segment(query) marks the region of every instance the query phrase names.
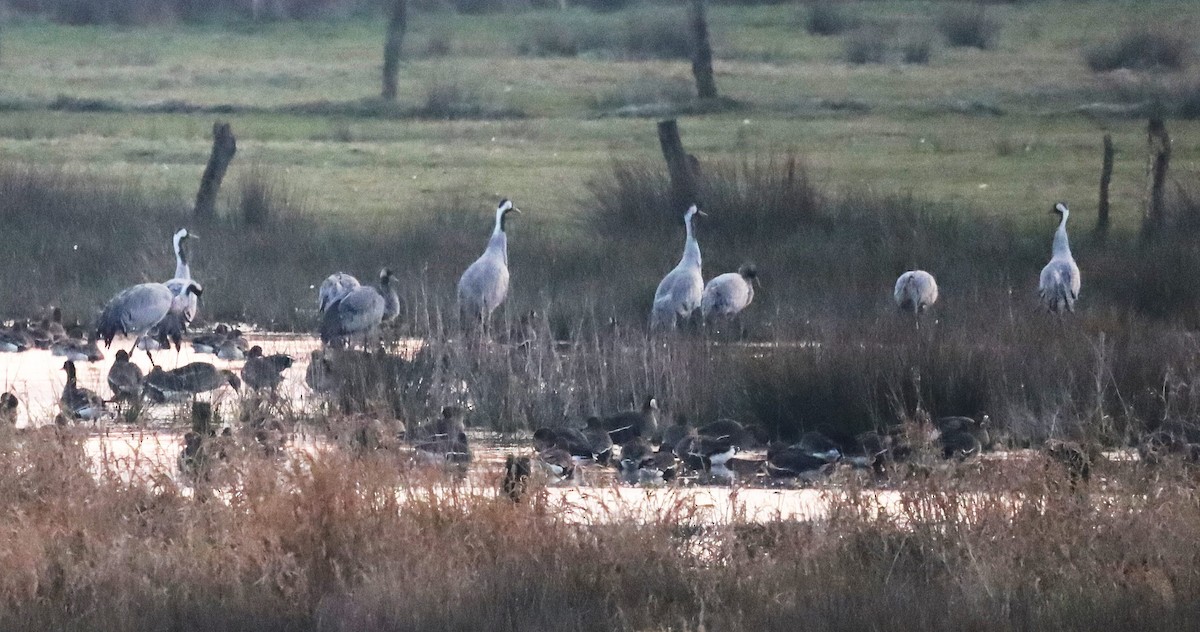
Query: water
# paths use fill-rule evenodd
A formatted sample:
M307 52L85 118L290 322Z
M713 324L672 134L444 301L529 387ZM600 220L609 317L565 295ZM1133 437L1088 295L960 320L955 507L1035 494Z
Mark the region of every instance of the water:
M827 516L834 501L847 491L837 484L823 483L816 489L769 489L752 479L743 479L737 484L637 487L617 484L613 470L589 466L571 483L547 487L547 503L567 519L581 523L620 521L651 522L684 519L697 523L758 522L783 519L819 520ZM147 421L141 428L109 422L93 427L81 421L86 437L85 448L97 472L116 473L123 479L151 480L161 475L182 481L177 465L186 424L188 403L148 406ZM58 400L65 381L62 358L42 349L16 354L0 354L0 389L14 392L20 399L17 427L22 428L51 423L58 411ZM311 352L321 343L308 335L259 334L248 336L250 345L261 345L266 354L287 353L295 359L278 391L301 413L315 409L321 402L303 382ZM504 458L510 453L531 454L528 442L516 443L483 433L473 433L476 457L468 476L459 483L486 493L497 493ZM244 361L224 361L212 355L196 354L187 346L179 352L172 350L155 352L155 358L166 370L195 361L211 362L219 368L240 372ZM105 377L117 351L115 345L99 363L76 363L79 384L106 397L110 395ZM340 449L322 437L301 428L287 445L288 458L319 458L323 451ZM858 491L858 501L874 508L880 515L903 516L901 494L895 491L867 489ZM198 398L212 403L224 419L236 418L235 410L241 395L229 386ZM985 454L986 459L1035 458L1032 453ZM144 351L137 351L132 360L146 372L152 367ZM421 346L417 339L401 345L408 356Z

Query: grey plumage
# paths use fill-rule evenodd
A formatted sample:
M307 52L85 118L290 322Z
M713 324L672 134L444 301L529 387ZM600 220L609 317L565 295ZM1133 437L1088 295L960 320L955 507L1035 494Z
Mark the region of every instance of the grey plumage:
M379 287L360 286L352 290L326 307L320 330L320 336L323 343L330 344L339 339L360 334L364 336L364 348L366 337L383 322L393 320L399 313L399 299L391 283L394 277L391 271L385 267L380 273Z
M693 204L684 215L686 235L684 251L680 262L662 280L656 289L651 316L651 328L656 330L675 329L680 318L686 319L700 306L704 287L700 249L694 236L693 219L695 215L706 215Z
M899 309L912 312L914 315L918 315L936 302L938 298L938 287L935 279L932 274L923 270L913 270L904 273L897 278L893 293L894 301Z
M146 333L156 326L169 314L181 315L187 304L185 297L192 295L199 296L203 291L198 283L193 281L188 283L183 295L176 295L167 285L159 283L144 283L124 289L111 299L105 307L97 322L96 335L104 340L106 348L111 346L112 340L118 335L137 335Z
M344 272L336 272L325 279L320 286L318 293L318 311L323 313L333 304L361 285L357 278Z
M1073 312L1075 303L1078 298L1081 287L1080 271L1071 253L1066 228L1069 212L1065 204L1059 202L1050 212L1060 214L1061 219L1054 236L1051 261L1042 269L1040 276L1039 295L1043 306L1049 311L1061 314L1065 311Z
M725 273L710 280L703 290L701 301L701 314L706 323L721 317L730 318L734 317L751 304L755 293L753 285L757 278L757 268L751 264L745 264L735 273Z
M508 199L502 199L497 208L494 228L484 253L466 269L460 278L457 287L458 304L462 317L470 322L482 322L486 325L492 313L506 298L509 286L509 275L507 255L507 239L505 229L506 215L511 212L521 213Z

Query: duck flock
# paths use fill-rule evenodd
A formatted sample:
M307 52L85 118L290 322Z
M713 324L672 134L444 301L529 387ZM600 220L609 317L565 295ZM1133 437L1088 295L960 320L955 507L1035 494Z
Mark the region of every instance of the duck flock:
M61 309L55 308L39 321L20 321L0 330L0 353L44 348L63 358L66 381L60 399L59 423L113 419L122 408L181 401L224 387L274 391L294 361L289 355L266 355L260 346L250 346L240 329L221 324L207 332L187 332L198 313L203 287L192 275L188 260L189 241L198 237L183 228L172 237L176 262L174 275L166 281L135 284L113 295L91 327L64 325ZM725 480L744 473L782 478L821 476L841 463L882 473L889 464L905 460L914 450L912 439L900 433L860 435L852 446L840 445L813 431L791 444L770 443L762 429L726 419L695 427L680 415L672 425L659 426L659 401L649 396L641 408L588 419L579 427L539 428L533 435L534 455L507 459L508 487L515 491L535 470L560 479L572 479L577 467L589 464L614 467L627 482L665 481L690 472ZM673 331L696 316L703 325L733 322L753 302L758 269L750 262L704 282L700 247L694 229L695 217L706 215L693 204L684 214L685 240L681 261L663 277L655 292L648 325L653 332ZM383 268L376 284L366 285L343 271L328 276L318 288L319 338L327 350L350 348L360 341L365 352L381 326L396 319L401 310L391 269ZM494 227L483 254L464 271L457 285L457 302L464 322L477 324L486 337L492 314L506 299L509 288L506 222L520 211L506 198L496 207ZM1080 290L1080 272L1070 252L1067 234L1068 207L1060 202L1051 211L1059 216L1050 261L1041 272L1039 290L1043 307L1054 313L1072 312ZM441 418L414 428L404 436L423 459L446 463L469 463L472 454L460 408L445 407ZM991 444L986 415L982 421L958 416L937 420L932 445L947 458L962 459L986 450ZM939 299L935 276L921 269L901 273L892 292L897 307L917 319ZM119 336L133 341L129 349L119 349L107 377L109 398L78 385L75 363L99 361ZM178 352L185 340L194 351L229 361L244 361L239 374L199 360L168 371L154 362L153 352L173 345ZM316 392L336 389L334 352L313 351L305 382ZM0 414L13 423L19 402L13 393L0 395ZM186 436L181 463L192 460L204 438L193 431ZM141 349L153 365L146 374L130 360Z

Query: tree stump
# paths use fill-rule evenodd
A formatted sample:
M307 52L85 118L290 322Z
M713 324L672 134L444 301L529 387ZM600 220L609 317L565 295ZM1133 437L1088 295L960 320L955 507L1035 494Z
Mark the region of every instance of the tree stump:
M209 159L202 177L194 209L194 216L200 220L210 220L216 217L216 202L220 187L226 171L236 152L236 140L233 134L229 123L218 121L213 126L213 146Z

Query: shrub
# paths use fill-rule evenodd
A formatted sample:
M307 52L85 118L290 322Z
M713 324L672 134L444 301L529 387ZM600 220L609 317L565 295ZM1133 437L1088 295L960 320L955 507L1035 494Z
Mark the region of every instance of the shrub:
M260 227L273 222L287 220L305 212L303 201L283 180L259 165L253 165L239 180L238 210L242 221L247 226Z
M939 29L945 37L949 45L957 47L972 47L980 49L989 49L1000 26L988 16L984 6L980 5L972 7L952 7L946 10L938 22Z
M932 49L932 40L927 36L914 36L905 40L901 47L902 58L905 63L914 64L928 64L930 60Z
M1147 29L1128 32L1115 40L1099 43L1084 50L1083 57L1090 69L1096 72L1109 71L1121 68L1137 70L1154 69L1178 70L1184 67L1191 52L1192 42L1190 38L1164 29L1151 30Z
M635 17L631 17L626 23L625 52L632 57L667 59L690 58L693 53L694 47L686 18L682 12L657 12L641 12Z
M805 22L805 27L808 33L816 35L836 35L858 27L861 21L847 10L843 4L836 2L823 1L812 4L809 8Z
M852 64L881 63L885 61L888 51L888 44L885 34L878 28L867 27L854 30L846 36L844 44L844 57L846 61Z

